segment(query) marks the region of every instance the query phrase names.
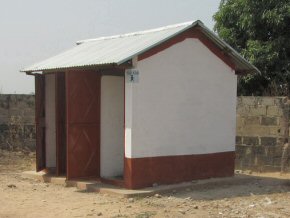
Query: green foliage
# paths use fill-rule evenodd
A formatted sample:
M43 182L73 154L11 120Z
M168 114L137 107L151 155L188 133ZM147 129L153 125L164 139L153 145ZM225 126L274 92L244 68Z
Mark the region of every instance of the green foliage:
M220 4L219 11L213 16L216 23L214 28L218 35L244 56L248 60L260 70L262 74L253 74L244 76L239 78L238 91L239 95L290 95L290 4L290 0L222 0Z

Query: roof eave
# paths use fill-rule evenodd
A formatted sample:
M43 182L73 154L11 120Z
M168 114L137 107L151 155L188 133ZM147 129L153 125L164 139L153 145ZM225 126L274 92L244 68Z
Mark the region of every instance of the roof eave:
M244 66L244 68L238 70L241 70L245 72L253 73L257 73L261 74L261 73L254 65L249 62L234 49L231 46L221 39L213 32L209 29L201 22L199 24L202 29L202 30L206 36L210 38L213 42L225 52L235 60L233 61L239 62L241 66Z
M129 60L125 61L122 63L121 64L117 63L96 64L92 65L74 66L66 67L52 68L34 69L23 69L19 71L22 72L23 72L27 74L34 74L34 72L41 72L45 73L61 71L65 71L74 69L102 69L110 67L123 68L128 68L132 66L132 62L130 58Z

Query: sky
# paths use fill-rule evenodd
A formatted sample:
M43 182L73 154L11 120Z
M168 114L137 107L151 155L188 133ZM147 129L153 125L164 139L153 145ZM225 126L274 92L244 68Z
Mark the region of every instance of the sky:
M220 0L113 0L9 0L0 0L0 93L5 94L13 93L22 94L27 94L34 93L34 77L19 72L20 69L57 54L68 48L75 46L75 42L82 39L94 38L102 36L107 36L149 29L199 19L208 27L212 29L214 25L212 17L214 13L218 10Z

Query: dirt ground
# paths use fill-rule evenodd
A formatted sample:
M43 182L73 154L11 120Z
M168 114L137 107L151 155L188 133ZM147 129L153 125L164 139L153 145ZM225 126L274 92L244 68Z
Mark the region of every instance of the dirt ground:
M208 187L197 190L185 190L181 192L174 192L167 195L157 196L142 198L126 199L102 194L81 192L74 188L51 184L41 183L21 176L21 171L34 169L34 163L35 157L34 153L8 152L0 150L0 217L56 217L133 217L137 218L158 217L266 217L290 217L290 175L285 175L281 176L277 173L259 174L251 174L252 183L248 184L230 186Z

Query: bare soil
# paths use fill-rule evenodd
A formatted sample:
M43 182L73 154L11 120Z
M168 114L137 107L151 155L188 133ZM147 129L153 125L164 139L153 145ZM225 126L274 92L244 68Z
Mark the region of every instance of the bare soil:
M81 192L74 188L51 184L47 184L28 179L21 176L22 171L34 169L35 153L9 152L0 150L0 217L55 217L133 217L137 218L158 217L271 217L290 217L290 174L282 175L282 177L279 173L249 174L252 179L252 183L240 185L228 185L215 187L211 186L196 190L185 190L181 192L173 192L166 195L142 198L128 199L101 194Z

